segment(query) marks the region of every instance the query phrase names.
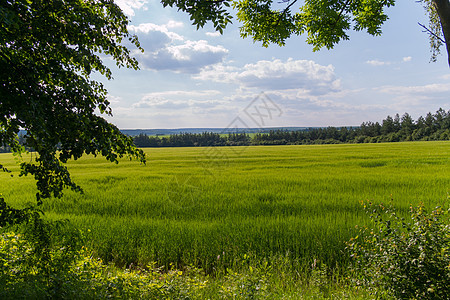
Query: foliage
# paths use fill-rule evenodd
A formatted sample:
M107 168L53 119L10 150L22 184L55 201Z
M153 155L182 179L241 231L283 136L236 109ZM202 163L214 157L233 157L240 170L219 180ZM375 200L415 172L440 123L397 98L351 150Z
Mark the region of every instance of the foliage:
M410 208L411 218L407 220L399 216L397 211L391 207L387 207L366 202L364 208L371 218L373 223L373 228L363 228L358 236L350 240L349 249L354 260L354 268L362 275L361 283L375 289L375 293L379 296L392 296L399 299L447 299L450 292L450 234L449 211L439 207L429 213L425 209L423 205Z
M265 47L273 43L281 46L285 45L286 40L293 35L306 35L306 42L313 46L314 52L324 47L330 49L341 41L349 39L349 30L364 31L371 35L377 36L382 34L381 27L388 18L384 10L395 5L395 0L371 0L357 1L345 0L329 1L307 0L301 2L297 0L283 0L274 2L273 0L213 0L209 1L187 0L162 0L163 5L176 6L180 10L189 13L194 25L202 28L208 21L212 21L215 28L222 33L227 24L231 22L231 17L226 8L232 6L236 11L237 19L243 24L240 28L241 38L251 37L255 41L261 42ZM421 24L429 35L432 55L431 60L435 61L442 45L446 44L450 62L450 7L447 0L419 0L425 8L425 12L429 19L428 27Z
M5 201L1 194L0 195L0 228L10 225L14 225L23 223L28 220L28 219L33 211L32 207L28 207L24 209L16 209L9 206Z
M198 134L186 133L176 134L172 134L168 137L159 137L149 136L145 134L141 134L133 138L135 145L139 147L185 147L228 146L241 146L250 145L251 139L249 135L245 133L232 133L225 135L214 133L205 132Z
M167 6L173 7L177 7L178 9L191 15L191 19L194 25L196 25L198 29L203 26L209 21L213 22L214 29L222 33L228 23L231 23L231 15L227 10L230 6L230 0L213 0L209 1L187 0L162 0L161 2L165 8Z
M62 262L53 260L50 265L57 270L48 280L42 272L38 273L33 265L36 260L33 244L21 234L11 231L0 233L0 281L2 285L0 295L2 299L166 299L327 299L331 297L355 299L366 299L364 293L347 284L338 284L322 274L326 271L314 272L309 276L307 271L291 267L291 262L278 260L273 263L273 268L265 263L255 263L244 259L242 268L230 268L224 273L208 276L200 269L193 267L187 267L182 270L172 269L165 271L152 263L144 268L119 269L95 259L86 247L78 247L64 256L71 263L59 264ZM64 250L64 243L60 243L49 249L49 257L59 257Z
M440 52L441 47L445 42L443 39L443 33L440 21L440 19L433 0L418 0L424 5L425 12L428 17L429 22L427 27L421 24L425 29L425 31L429 34L429 38L431 55L431 61L435 63Z
M56 242L51 248L46 248L48 259L43 260L34 243L23 235L11 231L0 234L0 280L2 284L0 295L1 299L16 299L20 298L35 299L103 299L107 298L146 299L193 299L204 287L206 282L201 279L198 273L191 272L185 276L182 271L174 270L164 273L158 268L151 266L146 270L118 270L103 264L101 260L95 259L91 256L85 247L81 247L79 243L74 247L73 242L80 239L74 239ZM46 272L42 272L41 268L45 260Z
M228 267L224 281L226 282L221 287L220 291L222 296L227 299L256 299L267 298L271 295L268 291L268 279L271 275L271 268L266 261L255 266L250 264L250 255L244 254L243 261L244 265L248 265L248 270L241 272L235 271Z
M104 156L112 162L117 162L118 157L129 155L145 161L143 153L134 147L131 139L123 135L117 128L95 113L96 110L106 114L111 114L106 91L102 84L89 78L93 73L98 72L108 79L112 78L111 70L103 64L101 53L110 56L117 65L137 69L137 61L130 56L130 52L121 42L126 40L140 49L136 36L129 35L127 28L128 20L117 5L111 0L54 0L50 1L38 0L34 1L24 0L14 1L1 1L0 10L0 111L0 146L8 146L15 152L22 152L18 139L19 128L25 130L26 146L37 152L34 161L21 163L21 175L33 175L37 181L38 193L38 205L45 198L52 196L60 197L65 186L80 191L80 187L73 182L67 169L63 164L70 159L79 159L84 153Z
M291 8L297 1L295 0L288 4L282 9L275 8L272 0L241 0L237 1L225 0L201 1L190 0L186 1L162 0L163 5L177 6L179 10L189 13L194 25L201 27L208 21L212 21L217 30L221 32L232 19L226 9L231 3L237 11L237 19L242 22L241 33L242 38L250 36L256 41L261 41L265 47L272 43L284 45L286 39L293 34L308 34L307 42L313 45L315 50L325 47L331 48L342 39L348 39L347 31L351 28L353 22L353 29L358 31L365 30L372 35L381 35L380 27L387 18L384 9L395 4L395 0L383 1L378 0L364 1L353 1L341 0L330 3L326 1L305 1L297 13L292 13Z
M92 74L97 72L109 79L113 79L111 71L101 60L107 55L120 67L138 68L137 61L131 57L125 42L141 50L137 37L129 34L127 28L129 21L113 0L8 0L0 2L0 147L9 149L19 156L28 148L33 152L31 159L20 163L20 176L33 175L37 185L37 204L42 206L44 198L61 197L65 187L80 192L80 187L73 181L65 164L71 159L78 159L84 154L101 155L113 163L126 155L145 162L145 154L134 146L132 139L122 134L118 129L96 113L111 115L106 89L101 83L91 79ZM4 233L1 248L1 278L5 285L1 297L14 298L16 294L26 298L47 298L64 297L67 291L64 284L70 282L67 271L78 258L81 240L77 230L70 227L67 222L50 222L42 219L42 212L31 206L20 209L11 207L0 196L0 228L20 228L22 236ZM22 137L17 136L21 129L27 133ZM11 173L10 169L0 165L1 170Z
M17 297L36 298L37 294L41 298L52 298L64 295L63 283L68 280L66 271L79 257L79 252L82 246L82 239L79 231L75 229L67 222L50 222L43 219L38 211L32 211L27 216L27 220L19 226L15 226L17 232L3 229L0 241L0 281L4 282L0 294L0 298L13 298Z
M340 41L349 39L347 32L352 26L355 31L365 30L372 35L381 35L380 27L387 18L384 9L393 5L396 1L360 1L356 2L343 0L331 3L326 1L305 1L303 5L299 7L299 12L293 13L290 8L296 1L288 5L282 10L273 9L271 0L262 0L260 1L238 1L234 6L239 9L238 18L242 23L241 32L242 37L252 36L255 41L261 41L265 47L270 43L284 45L285 41L292 34L307 34L307 43L312 44L314 51L324 47L330 49ZM261 18L268 14L273 18Z

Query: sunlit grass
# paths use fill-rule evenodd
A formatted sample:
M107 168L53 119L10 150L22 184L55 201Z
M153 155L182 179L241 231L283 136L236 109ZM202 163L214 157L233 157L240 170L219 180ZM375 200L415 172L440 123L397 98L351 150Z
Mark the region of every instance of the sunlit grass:
M141 165L134 161L123 160L117 165L109 163L102 158L86 157L68 164L74 180L85 189L83 195L67 191L62 199L46 200L43 209L50 218L69 218L79 227L92 230L89 238L96 253L104 259L113 261L121 265L144 264L153 261L167 266L171 263L180 266L192 264L211 271L232 266L237 261L242 261L244 255L251 255L256 261L285 255L294 261L309 262L317 258L328 265L345 264L344 244L355 232L355 224L364 225L368 220L358 203L367 199L379 202L393 201L394 206L405 210L412 204L423 203L427 206L443 205L450 188L450 142L416 142L408 143L296 146L228 147L212 148L165 148L145 149L148 156L148 165ZM33 178L18 178L12 154L0 154L0 162L15 171L14 178L5 173L0 174L0 188L7 202L19 206L34 200L35 189Z

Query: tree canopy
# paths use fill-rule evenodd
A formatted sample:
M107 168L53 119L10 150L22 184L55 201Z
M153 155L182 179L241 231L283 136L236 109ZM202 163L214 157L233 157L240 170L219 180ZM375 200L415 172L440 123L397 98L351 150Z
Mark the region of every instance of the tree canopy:
M213 0L209 1L183 0L161 0L164 6L174 6L190 15L194 25L198 28L211 21L216 29L221 32L233 20L227 8L232 6L236 11L237 18L242 24L240 30L242 38L249 37L267 47L271 43L284 45L286 40L293 35L305 35L307 43L312 45L314 51L324 48L332 48L341 41L349 39L349 30L364 31L375 36L382 34L381 26L389 18L385 11L389 7L395 5L395 0L302 0L280 0L275 2L271 0ZM429 18L429 25L423 25L429 35L432 54L432 61L436 59L442 45L446 45L450 63L450 0L418 0L424 7Z
M78 159L84 154L102 155L112 162L117 162L119 157L126 155L145 162L145 157L142 151L136 148L130 138L120 133L119 129L102 118L99 113L110 115L111 111L107 97L107 92L101 83L91 79L93 73L98 72L108 79L112 79L112 71L101 61L107 56L111 57L119 67L138 69L138 62L130 56L130 50L124 46L124 42L141 49L136 36L129 34L127 27L129 20L112 0L2 0L0 6L0 145L9 145L15 153L22 151L18 141L19 130L25 130L26 146L37 153L33 161L21 163L21 175L33 175L37 181L39 203L45 198L52 196L59 197L65 187L81 190L72 180L64 163L71 159Z

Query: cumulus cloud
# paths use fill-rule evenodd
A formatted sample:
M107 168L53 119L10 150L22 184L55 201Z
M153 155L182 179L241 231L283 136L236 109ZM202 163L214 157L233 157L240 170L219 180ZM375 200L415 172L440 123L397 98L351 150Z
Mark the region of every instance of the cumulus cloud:
M144 69L163 70L170 70L176 72L193 73L197 73L204 67L222 62L229 50L219 45L211 45L205 40L192 41L183 39L185 38L169 29L183 27L181 22L171 21L163 25L158 25L150 23L144 23L137 26L132 25L128 27L130 31L138 34L142 45L145 51L144 55L140 53L136 54L137 58Z
M145 4L147 4L149 0L115 0L116 4L120 7L125 14L129 16L134 16L135 14L135 10L144 9L145 9Z
M204 80L211 80L216 82L229 83L235 83L247 88L255 88L267 90L288 90L286 89L304 90L311 94L321 94L339 90L340 88L340 82L335 75L333 65L324 66L308 60L295 60L290 58L285 61L278 59L274 59L270 61L265 60L259 61L253 64L247 64L242 67L236 67L219 64L204 68L198 75L194 76L195 79Z
M170 46L151 53L142 55L139 60L144 68L158 70L168 70L176 72L191 73L198 73L203 67L221 62L228 52L228 50L221 46L215 46L209 45L207 41L201 40L199 41L187 41L183 44Z
M151 23L142 23L136 26L134 25L129 25L128 30L137 34L143 34L142 36L145 41L148 42L148 35L151 35L155 33L165 34L171 40L175 41L178 40L182 41L183 37L176 33L169 31L169 29L180 27L178 24L183 24L178 22L173 21L169 21L168 23L163 25L159 25Z

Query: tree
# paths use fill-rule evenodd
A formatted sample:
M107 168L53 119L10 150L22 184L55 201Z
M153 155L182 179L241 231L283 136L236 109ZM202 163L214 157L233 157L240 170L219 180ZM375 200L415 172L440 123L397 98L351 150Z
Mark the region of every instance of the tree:
M138 62L130 56L130 52L123 44L124 40L141 50L137 37L129 34L127 28L129 21L118 6L111 0L2 0L0 7L0 146L10 146L13 151L21 152L21 147L18 142L18 134L20 129L26 130L25 145L37 152L34 161L21 163L21 175L33 175L37 181L38 192L37 196L38 204L42 203L42 199L53 196L60 197L64 188L81 189L72 180L68 171L64 164L70 159L78 159L84 154L103 155L111 162L118 162L118 158L125 156L134 157L145 163L145 157L142 151L136 148L130 138L122 134L119 129L97 114L96 110L103 114L111 115L106 89L101 83L91 79L92 73L97 72L112 80L111 70L101 61L104 55L110 56L118 66L138 69Z
M387 116L387 118L382 121L382 125L381 132L383 135L386 135L392 132L395 132L395 127L393 118L391 116Z
M401 119L399 114L397 113L396 113L393 120L394 128L396 132L400 130L401 128Z
M401 129L402 133L405 137L411 135L411 134L415 128L414 121L411 116L407 113L406 113L402 116L401 121Z
M381 27L388 18L384 10L389 7L395 5L395 0L366 0L362 1L342 0L306 0L302 1L294 0L280 0L275 3L271 0L212 0L208 1L198 0L162 0L163 6L175 6L180 10L189 13L193 22L198 28L204 26L208 21L212 21L215 28L221 32L232 19L230 14L226 9L232 5L237 11L237 19L242 22L241 37L251 37L255 41L261 42L266 47L272 43L284 45L286 40L293 35L306 35L308 44L312 45L314 51L324 48L332 49L340 41L349 39L348 31L352 30L359 31L364 30L368 33L375 36L382 35ZM429 35L432 52L432 59L434 62L442 44L446 45L450 63L450 0L419 0L426 10L429 20L428 26L420 24ZM297 8L297 12L293 12L293 8Z

